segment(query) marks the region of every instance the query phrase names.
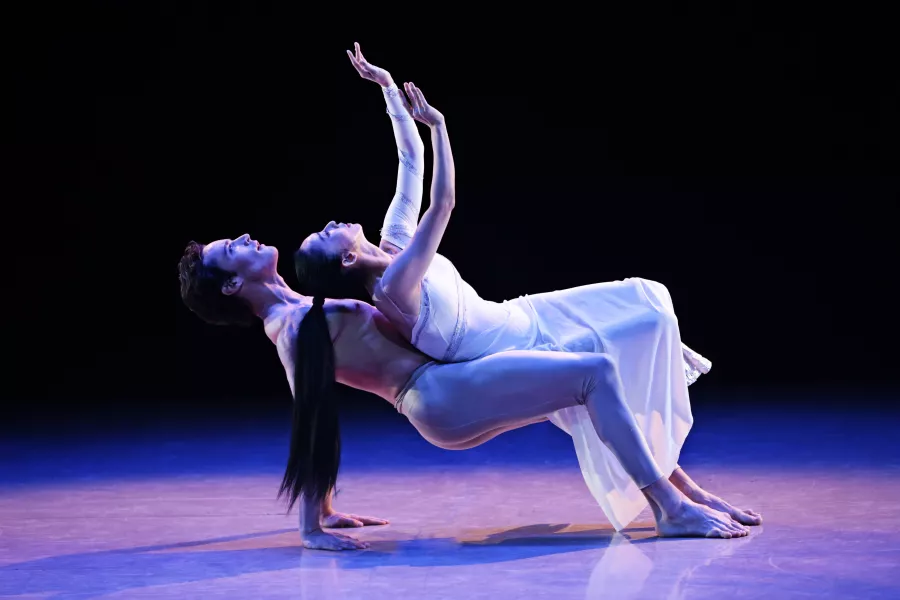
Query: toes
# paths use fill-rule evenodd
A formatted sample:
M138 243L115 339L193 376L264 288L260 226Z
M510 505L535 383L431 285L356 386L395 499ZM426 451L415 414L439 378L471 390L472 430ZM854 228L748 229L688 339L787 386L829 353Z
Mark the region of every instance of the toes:
M746 511L738 511L734 516L735 520L740 523L744 525L757 525L761 523L761 516L752 514Z
M723 523L717 523L713 524L708 532L707 531L706 537L721 538L729 539L735 535L735 531L734 533L727 524Z
M732 521L727 524L727 528L732 534L737 535L742 535L746 531L744 527L734 521Z

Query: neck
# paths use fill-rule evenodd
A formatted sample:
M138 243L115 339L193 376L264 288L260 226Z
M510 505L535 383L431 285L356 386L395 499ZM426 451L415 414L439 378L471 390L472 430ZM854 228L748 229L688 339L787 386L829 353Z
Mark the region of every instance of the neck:
M284 314L286 310L301 304L309 303L309 298L296 292L289 287L281 276L276 273L272 279L266 281L256 282L249 285L245 284L240 293L241 297L248 303L255 314L262 319L265 328L268 333L271 325L279 321Z
M360 245L358 260L362 261L366 269L366 275L364 284L369 294L373 294L375 286L393 260L393 256L387 253L380 248L367 241Z

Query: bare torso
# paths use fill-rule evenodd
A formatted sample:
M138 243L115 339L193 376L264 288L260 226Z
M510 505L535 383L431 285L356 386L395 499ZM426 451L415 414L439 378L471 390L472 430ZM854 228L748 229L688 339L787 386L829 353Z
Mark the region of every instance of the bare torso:
M372 306L362 302L347 300L327 300L324 307L334 347L336 380L345 385L375 394L392 403L415 369L431 360L409 344L384 315ZM275 343L293 393L294 357L294 344L299 327L309 309L309 305L299 305L285 310L284 314L275 322L266 327L269 336Z

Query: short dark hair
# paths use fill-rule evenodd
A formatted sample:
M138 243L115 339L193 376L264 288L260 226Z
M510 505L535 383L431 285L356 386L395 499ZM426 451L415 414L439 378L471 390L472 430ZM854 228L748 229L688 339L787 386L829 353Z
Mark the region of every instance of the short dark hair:
M222 288L226 281L237 274L212 265L204 264L203 257L204 245L191 241L185 249L178 266L181 297L186 306L206 322L218 325L237 325L248 326L255 322L256 316L245 301L235 296L222 293Z

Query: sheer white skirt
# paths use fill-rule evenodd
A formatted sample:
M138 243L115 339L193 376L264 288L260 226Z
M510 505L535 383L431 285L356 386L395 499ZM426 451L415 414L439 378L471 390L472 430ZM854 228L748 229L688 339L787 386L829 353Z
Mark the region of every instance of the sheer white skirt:
M668 290L660 283L638 278L631 278L524 297L509 301L519 305L533 316L539 327L533 350L577 352L603 352L612 356L617 363L628 403L661 470L668 477L677 467L681 449L693 422L688 386L711 368L711 362L682 344L677 319ZM598 438L585 406L575 406L549 414L550 421L571 435L585 483L616 530L624 529L647 505L647 501L610 451Z

